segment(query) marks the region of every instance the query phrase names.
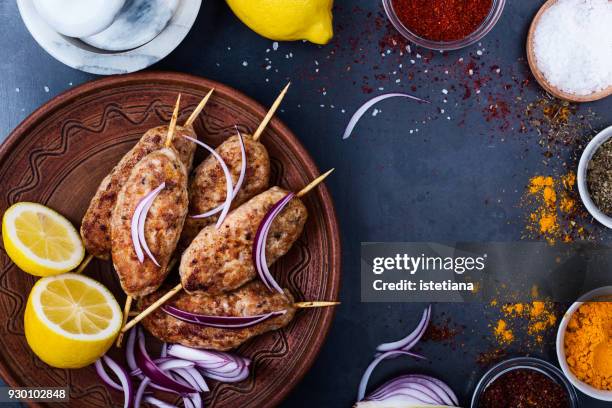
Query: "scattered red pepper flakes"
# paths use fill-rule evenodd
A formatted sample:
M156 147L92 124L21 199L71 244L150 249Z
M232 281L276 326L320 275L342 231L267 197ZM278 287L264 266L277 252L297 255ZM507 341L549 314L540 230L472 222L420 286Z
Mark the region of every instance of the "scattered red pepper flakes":
M483 22L491 10L493 0L392 0L393 8L401 22L411 31L421 37L435 41L450 41L463 39L476 30Z

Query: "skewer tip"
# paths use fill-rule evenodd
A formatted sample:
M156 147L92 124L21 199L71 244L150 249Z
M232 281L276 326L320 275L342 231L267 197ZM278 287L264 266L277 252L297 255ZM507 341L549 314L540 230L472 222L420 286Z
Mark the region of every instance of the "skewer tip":
M340 302L332 301L307 301L305 302L298 302L294 303L294 307L299 308L297 309L306 308L314 308L325 307L336 306L341 304Z
M214 91L213 87L205 96L200 102L189 117L186 122L185 121L184 127L191 127L207 103Z
M180 105L181 95L179 92L177 99L172 116L168 130L167 139L166 137L165 147L170 147L173 139L176 127L178 116L179 109Z
M253 140L256 141L260 138L265 128L280 105L292 82L289 82L283 89L279 95L274 102L252 137Z
M332 168L320 176L318 177L306 186L300 191L296 194L297 197L301 197L303 196L313 189L326 179L335 169L336 168Z

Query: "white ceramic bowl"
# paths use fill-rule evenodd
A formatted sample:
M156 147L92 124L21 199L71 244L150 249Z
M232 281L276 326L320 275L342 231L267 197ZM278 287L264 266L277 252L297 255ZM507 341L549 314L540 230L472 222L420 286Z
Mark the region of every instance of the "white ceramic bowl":
M157 62L165 57L181 43L195 22L202 0L181 0L174 15L166 27L152 40L138 48L120 52L110 52L101 50L91 46L78 39L67 37L60 34L47 24L34 7L33 0L17 0L20 14L28 30L41 47L59 61L75 69L99 75L125 74L143 69Z
M589 396L596 399L606 401L612 401L612 391L606 391L595 388L579 380L572 372L568 364L566 359L564 343L566 330L569 322L572 316L581 305L587 301L597 298L610 296L612 301L612 286L606 286L594 290L584 295L568 309L561 322L558 329L556 341L556 349L559 364L564 374L573 386L580 391Z
M612 217L605 214L599 209L593 201L590 195L587 184L587 168L590 161L594 154L601 145L609 139L612 138L612 127L611 125L597 134L587 145L583 152L578 165L577 176L577 183L580 196L583 203L590 214L599 222L608 228L612 228Z

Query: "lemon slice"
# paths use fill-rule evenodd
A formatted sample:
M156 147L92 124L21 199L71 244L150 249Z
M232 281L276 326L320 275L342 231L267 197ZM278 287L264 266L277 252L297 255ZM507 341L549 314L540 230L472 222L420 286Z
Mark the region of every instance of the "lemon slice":
M20 268L28 273L39 276L49 276L69 271L77 267L83 259L85 252L82 242L78 233L71 223L63 216L51 209L39 204L27 202L22 202L13 205L5 212L2 222L2 233L5 250L13 262Z
M109 290L95 280L78 274L70 273L42 278L34 286L30 293L26 306L24 322L26 340L36 355L49 365L60 368L78 368L86 366L96 361L110 348L121 327L122 321L121 308Z

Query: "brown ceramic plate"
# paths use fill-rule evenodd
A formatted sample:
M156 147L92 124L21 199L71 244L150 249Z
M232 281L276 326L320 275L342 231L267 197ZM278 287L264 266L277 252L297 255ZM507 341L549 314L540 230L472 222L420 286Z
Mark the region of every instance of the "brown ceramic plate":
M235 132L235 123L244 131L254 132L267 109L241 93L216 82L184 74L147 72L98 80L73 89L57 97L37 110L16 128L0 148L0 197L2 214L11 204L21 201L39 202L57 210L78 226L92 196L103 177L147 129L169 122L177 94L182 93L181 121L185 119L205 94L214 86L215 92L195 126L200 138L216 146ZM211 393L206 394L206 406L223 407L271 407L277 405L300 380L313 363L330 328L334 312L332 308L302 310L288 327L256 338L238 349L239 354L253 358L252 372L248 380L235 384L212 383ZM54 369L41 362L30 350L25 340L22 320L28 294L36 279L14 267L4 251L0 251L0 312L4 317L1 324L0 375L11 386L70 387L71 406L88 407L122 406L122 393L107 389L98 378L92 366L77 370ZM338 294L340 274L340 246L338 226L331 197L324 185L303 198L310 215L304 233L288 254L276 263L273 268L282 286L290 289L299 300L335 300ZM278 120L274 118L262 138L272 157L273 183L296 191L320 174L319 170L294 134ZM121 304L125 298L109 262L94 261L85 272L111 289ZM121 360L123 352L113 349L111 355Z

